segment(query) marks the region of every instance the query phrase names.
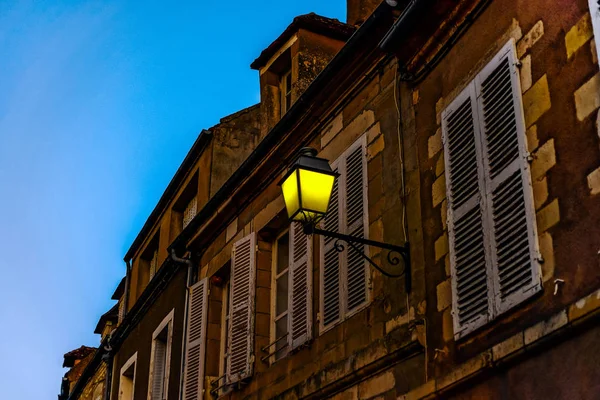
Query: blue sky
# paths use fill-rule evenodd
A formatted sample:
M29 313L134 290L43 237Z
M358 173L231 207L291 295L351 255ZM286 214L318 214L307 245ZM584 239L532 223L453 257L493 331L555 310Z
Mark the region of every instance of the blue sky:
M4 399L53 399L58 394L62 375L62 354L83 344L97 346L100 338L92 333L99 316L113 306L110 296L124 272L123 256L200 131L217 123L220 118L259 101L258 74L248 67L257 55L286 28L295 15L311 12L345 20L345 0L283 0L233 1L211 0L179 1L24 1L0 0L0 282L0 319L5 325L0 331L0 382Z

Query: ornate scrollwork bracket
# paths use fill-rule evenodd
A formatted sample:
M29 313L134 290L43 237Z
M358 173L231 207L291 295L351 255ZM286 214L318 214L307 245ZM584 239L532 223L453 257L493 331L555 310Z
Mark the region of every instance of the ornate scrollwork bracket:
M406 292L410 294L411 288L411 275L410 252L410 247L408 242L403 246L394 245L330 231L317 228L312 224L306 224L304 227L304 233L308 235L312 234L316 234L335 239L334 247L339 252L343 252L345 248L344 242L357 254L365 260L374 268L380 272L385 276L393 278L405 277L405 284ZM375 263L372 259L365 254L361 245L364 245L381 248L387 252L385 259L389 265L396 267L402 263L400 271L394 272L388 272Z

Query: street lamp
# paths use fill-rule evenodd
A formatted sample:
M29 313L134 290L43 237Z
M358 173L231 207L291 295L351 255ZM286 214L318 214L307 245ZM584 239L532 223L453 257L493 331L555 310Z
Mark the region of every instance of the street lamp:
M284 200L288 214L288 218L293 221L316 224L324 217L327 211L333 188L335 179L339 175L332 171L331 167L326 159L316 157L316 150L311 148L303 148L297 160L292 166L280 183L284 196Z
M390 277L400 277L405 276L405 285L407 294L411 289L410 256L409 242L401 246L375 241L318 228L317 225L326 215L334 187L335 179L340 175L333 171L326 159L316 157L317 151L311 148L303 148L298 157L280 183L289 220L302 223L305 234L316 234L336 239L335 247L339 253L345 250L345 246L339 242L342 241L384 275ZM358 245L365 245L372 246L387 250L387 262L393 266L399 266L401 257L403 263L401 271L397 273L391 273L384 270L365 254Z

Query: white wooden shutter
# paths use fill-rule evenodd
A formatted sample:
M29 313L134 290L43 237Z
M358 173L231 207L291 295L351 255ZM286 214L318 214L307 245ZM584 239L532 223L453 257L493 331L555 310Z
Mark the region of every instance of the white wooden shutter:
M343 181L343 210L341 214L342 228L343 233L358 237L365 238L367 222L367 200L366 147L364 135L345 152L344 163L344 173L341 177ZM346 313L350 313L364 305L368 300L368 290L367 286L368 272L368 265L365 259L347 245L342 256L344 260L343 299ZM368 255L368 247L361 245L356 246L363 252Z
M589 5L592 23L596 46L597 54L600 55L600 0L589 0Z
M255 283L255 261L256 249L255 234L253 233L233 244L231 274L230 307L229 342L229 353L227 359L227 382L232 383L244 379L252 375L254 327Z
M335 246L336 240L334 239L320 235L320 257L321 261L320 276L320 311L321 309L320 321L321 329L326 329L340 320L341 316L341 307L340 303L341 293L340 277L341 253L336 250ZM339 183L339 177L334 183L328 211L322 223L325 230L336 232L340 232L340 195L341 189ZM339 159L331 165L333 171L339 174L340 170L338 166Z
M164 400L164 382L166 367L167 345L160 340L156 339L154 341L153 368L152 373L152 391L151 400Z
M478 101L483 147L484 172L487 190L487 216L491 228L490 243L496 310L499 314L540 290L539 257L531 180L527 158L524 117L522 112L520 82L516 65L514 43L512 39L482 71L475 80Z
M475 92L472 83L446 108L442 116L442 127L445 156L448 208L448 225L452 283L454 333L459 337L486 323L490 317L491 301L489 294L489 284L490 280L488 268L485 233L485 223L482 199L484 195L484 187L481 163L479 128L477 121Z
M301 223L295 222L290 225L290 257L288 303L288 342L291 350L311 339L312 335L312 242L311 238L304 234Z
M183 397L184 400L198 400L203 398L205 348L206 344L206 334L208 299L208 280L205 278L191 287L188 308L187 336L185 354L184 380Z

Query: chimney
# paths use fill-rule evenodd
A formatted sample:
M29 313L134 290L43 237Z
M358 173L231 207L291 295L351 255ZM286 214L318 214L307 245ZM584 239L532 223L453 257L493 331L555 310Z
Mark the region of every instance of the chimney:
M379 5L383 0L347 0L347 23L351 25L361 25L372 13Z

